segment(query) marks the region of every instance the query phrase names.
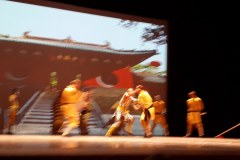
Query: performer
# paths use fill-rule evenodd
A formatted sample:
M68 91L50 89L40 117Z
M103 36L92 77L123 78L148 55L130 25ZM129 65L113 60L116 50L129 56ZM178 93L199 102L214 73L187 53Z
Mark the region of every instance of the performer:
M85 96L87 96L85 100L85 101L89 103L86 103L85 107L82 108L80 112L80 123L79 127L80 131L80 135L87 135L89 134L88 129L88 123L91 116L92 106L90 102L92 97L92 92L90 91L86 92L82 92L85 93L89 93ZM81 80L82 75L81 74L77 74L75 79L81 81L79 82L83 82Z
M57 72L51 72L50 75L50 80L51 90L52 92L56 92L57 90L58 80L57 76Z
M81 81L77 79L72 81L71 81L69 85L64 89L61 95L60 102L61 104L60 108L63 114L64 120L64 122L61 128L60 127L60 131L65 127L64 132L63 130L62 136L66 136L69 135L70 131L73 129L78 127L80 123L80 113L83 108L87 107L88 103L89 104L87 100L88 100L90 93L86 92L86 93L80 91ZM65 126L66 124L66 128Z
M142 85L138 85L137 87L136 85L136 92L138 95L137 103L139 106L139 107L135 109L142 109L142 113L140 118L140 122L144 130L144 137L148 138L153 136L152 135L150 124L150 121L155 119L155 109L152 104L153 104L152 99L149 93L145 90L144 89Z
M117 132L118 132L120 128L124 127L124 131L130 135L133 135L132 128L134 122L134 118L133 116L129 114L129 108L128 108L133 100L134 100L133 96L135 93L135 91L131 88L129 88L124 94L119 102L115 112L112 118L114 121L110 128L108 130L105 136L111 136ZM127 124L126 126L124 125Z
M63 114L61 111L60 106L61 106L61 102L60 101L63 90L62 90L60 91L59 91L58 95L55 100L53 104L52 103L53 110L53 114L54 114L53 118L52 129L52 134L56 135L60 134L59 131L59 130L61 127L64 121Z
M85 106L86 107L83 107L80 111L80 123L79 127L80 131L80 135L87 135L89 134L88 130L87 126L88 128L88 122L91 116L92 105L90 103L91 99L90 101L91 96L90 92L89 92L85 100L87 102Z
M194 127L195 128L199 131L198 132L199 137L200 137L204 136L204 132L202 120L201 113L202 112L204 108L204 104L201 98L198 97L196 91L192 91L188 93L188 95L189 99L186 101L187 109L187 131L185 136L187 137L191 136Z
M155 102L154 100L153 106L155 109L155 118L153 122L153 125L151 131L153 132L157 124L161 125L161 126L164 130L164 136L168 136L169 134L168 125L166 117L166 105L165 101L162 100L161 95L156 95L154 98Z
M15 124L17 111L18 111L20 106L19 105L19 99L20 93L18 89L16 88L12 90L10 95L9 98L9 105L10 103L9 112L9 121L8 130L8 134L13 134L12 129Z

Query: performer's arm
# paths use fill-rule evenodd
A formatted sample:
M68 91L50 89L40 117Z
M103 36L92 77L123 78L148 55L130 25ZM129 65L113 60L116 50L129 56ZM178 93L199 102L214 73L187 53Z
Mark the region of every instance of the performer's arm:
M136 103L137 104L134 104L132 105L134 109L135 110L139 110L141 107L142 109L141 105L140 105Z
M135 103L137 103L138 99L134 98L135 97L130 96L130 99Z

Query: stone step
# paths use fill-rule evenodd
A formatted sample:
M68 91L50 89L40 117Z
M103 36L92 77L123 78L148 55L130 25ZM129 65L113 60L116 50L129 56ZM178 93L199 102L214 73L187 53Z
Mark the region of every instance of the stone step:
M55 97L54 99L48 98L46 98L42 97L42 99L38 102L43 103L48 103L49 105L49 102L54 102L55 101Z
M52 104L46 103L39 103L35 106L44 107L52 107Z
M38 106L46 106L51 107L53 104L53 102L37 102L39 103L35 105Z
M52 123L53 120L49 120L35 119L25 119L21 122L24 123L50 123L48 124Z
M45 103L37 102L39 103L34 106L45 107L51 107L53 105L50 103Z
M47 128L52 127L52 124L43 124L29 123L22 123L21 125L20 123L18 127L28 127L32 129L33 128L43 127Z
M46 129L48 130L44 129L43 129L39 128L41 129L31 130L27 130L21 129L23 130L17 131L18 136L19 135L51 135L51 129Z
M53 112L42 112L36 111L38 112L29 112L25 115L37 115L42 116L40 115L44 116L47 116L52 115L53 117Z
M46 112L44 113L49 112L53 112L53 110L52 109L48 109L36 108L32 108L27 112Z
M97 125L97 123L95 122L88 122L88 125Z
M40 106L36 106L30 109L45 109L49 110L49 109L53 110L53 108L52 107Z
M16 129L20 130L18 131L26 132L27 133L32 131L32 130L36 132L38 130L39 131L40 130L46 132L48 132L52 130L52 128L50 127L35 127L21 126L21 129L20 127Z
M33 115L34 117L34 115L39 116L53 116L53 113L52 112L48 113L42 112L27 112L26 115L27 116Z
M45 112L49 113L54 111L49 109L48 110L40 109L33 109L35 108L31 109L30 108L29 112L44 112L47 113Z
M51 119L54 117L50 116L41 116L31 115L29 116L30 115L26 116L23 118L28 119Z

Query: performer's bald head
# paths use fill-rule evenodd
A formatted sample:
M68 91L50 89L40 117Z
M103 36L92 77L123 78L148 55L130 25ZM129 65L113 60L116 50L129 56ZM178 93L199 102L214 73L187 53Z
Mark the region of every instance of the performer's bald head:
M81 85L81 80L77 79L76 79L72 81L71 80L70 85L74 85L77 89L80 89Z
M157 101L161 100L161 95L158 95L154 96L154 99Z
M197 95L196 91L192 91L188 93L188 95L190 98L194 97L198 96Z

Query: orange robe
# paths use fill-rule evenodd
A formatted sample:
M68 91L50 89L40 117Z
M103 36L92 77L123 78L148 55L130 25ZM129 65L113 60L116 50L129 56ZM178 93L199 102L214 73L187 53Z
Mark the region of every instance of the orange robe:
M196 98L191 98L187 100L186 105L187 103L187 131L186 136L190 136L192 134L193 128L196 128L198 130L198 134L199 136L203 136L204 135L204 131L202 121L201 113L204 108L204 105L202 99L198 97L194 97Z
M163 112L166 112L166 106L164 101L162 100L158 101L155 101L153 104L153 105L155 109L155 116L154 123L159 124L162 126L160 127L167 128L168 126L166 118L164 114L166 114Z

